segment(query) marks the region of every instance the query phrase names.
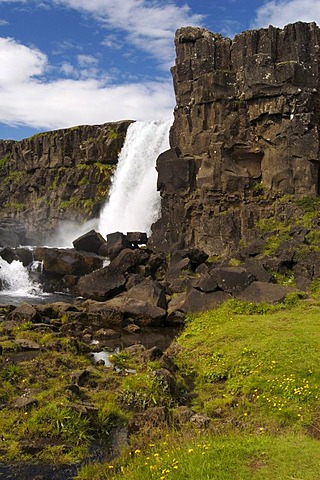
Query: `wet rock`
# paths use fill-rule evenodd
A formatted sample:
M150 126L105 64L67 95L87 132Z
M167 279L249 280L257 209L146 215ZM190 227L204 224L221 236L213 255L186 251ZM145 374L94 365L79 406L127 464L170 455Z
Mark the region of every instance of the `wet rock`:
M53 274L61 276L70 275L80 276L85 275L102 267L104 259L93 253L85 252L78 252L72 249L63 249L43 247L37 247L34 251L34 259L43 262L43 274Z
M147 243L148 237L147 239L147 234L144 232L128 232L126 236L127 239L129 243L131 243L133 246L144 245Z
M15 260L15 261L19 261L19 257L18 256L13 249L12 249L8 247L5 247L1 249L0 253L0 257L2 257L6 262L10 264Z

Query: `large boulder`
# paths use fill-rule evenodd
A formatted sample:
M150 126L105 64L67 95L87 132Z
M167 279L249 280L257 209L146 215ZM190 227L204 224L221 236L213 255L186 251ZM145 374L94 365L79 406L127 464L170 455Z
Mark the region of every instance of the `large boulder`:
M263 282L256 281L251 284L248 288L236 295L239 300L256 303L260 303L264 302L274 304L278 303L284 300L287 295L298 290L292 287L286 286Z
M90 230L90 231L79 237L73 241L73 245L76 251L81 251L92 252L98 254L100 249L106 242L102 235L94 230Z
M34 251L34 260L43 262L43 273L45 274L68 275L82 276L100 268L103 266L104 259L93 253L85 252L78 252L72 249L63 249L43 247L37 247Z
M122 313L125 318L133 319L136 324L141 325L150 325L154 326L162 324L166 316L167 312L162 308L152 304L147 301L130 297L125 293L123 293L106 302L106 306L115 310Z
M124 234L120 232L115 232L107 235L107 241L105 245L101 246L99 253L101 255L109 257L112 260L124 249L132 248L132 244L129 242Z
M120 293L125 290L126 279L122 272L114 269L110 265L82 277L78 281L76 288L78 295L84 298L90 298L99 301L107 300Z
M226 292L230 293L234 293L239 292L244 290L256 279L254 275L244 267L220 267L216 268L213 268L210 272L211 277L215 280L220 289Z

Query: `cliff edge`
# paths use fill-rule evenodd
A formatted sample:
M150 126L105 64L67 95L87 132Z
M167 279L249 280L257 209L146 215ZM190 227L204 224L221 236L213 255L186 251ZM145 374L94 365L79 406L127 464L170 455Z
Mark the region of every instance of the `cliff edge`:
M319 196L319 129L320 107L319 82L320 30L316 24L299 22L280 29L272 27L241 33L232 40L201 28L185 27L175 32L176 63L172 70L176 99L174 122L170 136L171 150L161 155L158 160L158 185L162 198L162 217L154 226L150 245L163 251L190 246L201 248L211 255L230 254L241 245L247 245L262 237L257 227L262 218L299 218L299 211L291 200Z

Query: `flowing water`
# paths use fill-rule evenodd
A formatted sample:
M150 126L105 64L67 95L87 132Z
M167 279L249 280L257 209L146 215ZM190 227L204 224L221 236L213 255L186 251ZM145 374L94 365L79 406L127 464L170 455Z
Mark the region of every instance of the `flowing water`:
M119 157L118 165L112 183L109 200L101 212L98 230L103 236L118 231L125 233L129 231L138 231L150 233L152 224L160 217L160 197L157 187L156 159L161 153L169 148L169 131L172 121L164 121L135 122L130 125L127 132L125 143Z
M141 231L150 234L152 224L160 217L160 197L157 187L156 159L161 153L169 148L169 130L173 120L162 121L134 122L129 126L124 144L119 157L118 164L113 179L109 198L101 212L100 218L86 223L80 231L73 225L69 228L63 228L66 237L59 238L54 246L66 247L71 246L74 239L93 228L97 229L103 236L118 231L125 233L129 231ZM0 303L18 304L23 302L34 303L42 303L63 300L70 301L70 298L63 295L50 295L43 293L39 284L31 280L30 269L23 266L21 262L13 261L10 265L0 257Z

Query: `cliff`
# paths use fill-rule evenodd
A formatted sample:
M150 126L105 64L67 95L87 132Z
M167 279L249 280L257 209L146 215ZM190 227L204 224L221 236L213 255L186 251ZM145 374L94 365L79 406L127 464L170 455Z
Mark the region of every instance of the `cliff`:
M176 63L172 70L176 99L174 122L170 136L171 150L160 156L157 163L158 185L162 198L162 217L154 226L150 245L163 251L190 246L201 248L211 255L230 254L243 245L248 245L261 237L261 231L258 227L262 219L295 220L301 213L294 201L306 197L316 197L319 193L319 129L320 107L319 84L320 30L314 23L307 24L299 22L281 29L275 28L247 31L238 35L232 40L200 28L186 27L175 32Z
M82 126L42 133L20 141L0 140L0 197L1 217L5 217L20 220L25 224L28 236L37 241L48 239L61 220L84 221L97 216L102 205L108 194L111 175L117 163L118 155L123 145L127 129L131 121L124 121L95 126Z

